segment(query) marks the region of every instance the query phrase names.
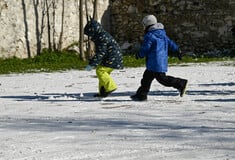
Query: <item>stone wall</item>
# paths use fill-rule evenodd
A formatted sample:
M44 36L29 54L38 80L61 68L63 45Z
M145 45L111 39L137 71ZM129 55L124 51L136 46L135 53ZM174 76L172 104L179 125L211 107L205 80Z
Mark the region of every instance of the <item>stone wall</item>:
M98 0L98 19L106 29L114 36L123 48L131 48L131 52L138 47L143 36L143 28L141 21L144 15L151 14L156 15L159 22L163 23L169 36L178 43L185 52L199 53L221 49L228 49L235 48L235 0L146 0ZM0 55L2 58L17 56L15 57L25 58L36 55L39 44L41 45L41 49L51 46L57 48L65 48L79 41L79 0L0 0ZM93 12L92 0L87 0L89 13ZM62 15L64 7L64 18L62 23ZM84 15L84 26L86 23L86 18ZM44 3L48 1L48 6ZM62 1L65 2L63 7Z
M178 43L185 52L201 53L218 49L228 49L235 48L235 38L232 31L235 25L235 0L144 0L112 0L112 32L115 37L124 48L138 44L143 35L143 28L141 21L144 15L153 14L157 17L158 21L164 24L166 30L169 36Z
M41 45L41 48L48 48L50 44L51 47L60 48L65 48L71 44L79 41L79 0L64 0L64 5L62 4L63 0L0 0L0 41L1 39L0 48L0 57L4 58L16 56L22 58L33 57L37 52L38 46ZM109 2L108 0L98 0L98 17L99 21L101 21L105 12L108 8ZM88 10L91 16L93 12L92 0L88 0ZM84 16L84 26L86 23L86 16ZM64 19L62 19L63 8L64 10ZM85 5L84 8L84 13L85 11Z

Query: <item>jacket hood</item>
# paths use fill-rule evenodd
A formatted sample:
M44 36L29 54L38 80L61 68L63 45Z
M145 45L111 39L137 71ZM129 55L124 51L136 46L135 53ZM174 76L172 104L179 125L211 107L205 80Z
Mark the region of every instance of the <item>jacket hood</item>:
M164 25L161 23L157 23L153 25L147 30L150 31L158 29L164 29Z
M97 36L104 32L104 30L101 24L94 20L90 20L92 21L89 21L86 25L84 29L84 34L90 37L91 37L92 40L96 39Z
M163 24L159 23L156 24L152 26L148 29L148 32L155 35L160 38L161 37L165 37L166 36L166 32L165 32Z

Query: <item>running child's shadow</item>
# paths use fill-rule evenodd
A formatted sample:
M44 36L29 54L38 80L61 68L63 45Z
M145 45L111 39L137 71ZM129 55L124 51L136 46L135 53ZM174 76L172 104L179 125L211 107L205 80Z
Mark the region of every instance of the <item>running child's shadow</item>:
M93 96L97 93L95 92L87 92L82 94L80 93L44 93L42 94L34 93L34 95L22 95L4 96L0 96L0 99L13 99L17 101L31 101L50 102L74 102L78 101L87 102L104 101L115 102L132 101L130 97L130 96L135 94L137 92L133 91L126 91L122 92L115 92L111 93L108 97L102 98L98 98ZM177 91L150 91L148 95L153 96L178 96L178 95Z
M61 102L78 101L91 102L105 100L105 99L105 98L103 99L95 97L94 96L95 92L87 92L82 94L80 93L50 93L36 94L36 93L33 95L22 95L16 96L18 95L8 96L0 96L0 99L13 99L17 101L31 101L50 102ZM107 101L119 101L119 98L122 96L123 97L129 97L131 94L131 92L118 92L110 94L111 95L107 97L109 99L106 99ZM120 100L121 101L129 100L130 99L126 99L124 100Z
M52 100L53 102L58 101L81 101L86 102L103 101L131 101L131 99L129 97L134 93L132 92L116 92L112 93L107 97L103 98L95 97L93 96L97 93L93 92L88 92L84 93L62 93L64 94L58 93L49 93L43 94L43 96L52 97L54 98L48 98ZM123 99L124 96L125 98L126 99ZM122 97L122 98L121 100L120 97ZM127 96L128 98L126 98ZM45 99L44 100L45 102Z

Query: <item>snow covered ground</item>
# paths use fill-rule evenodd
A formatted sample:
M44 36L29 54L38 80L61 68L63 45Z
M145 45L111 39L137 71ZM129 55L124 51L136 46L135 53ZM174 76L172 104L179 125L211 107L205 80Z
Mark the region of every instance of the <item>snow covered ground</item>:
M0 75L0 160L7 160L78 160L186 160L190 159L201 160L235 160L235 71L234 62L230 62L233 66L219 63L203 64L194 64L187 66L175 66L169 67L169 75L185 78L189 80L187 95L181 99L175 89L161 86L157 81L153 81L147 102L134 102L130 100L129 96L135 93L145 68L126 68L122 70L115 70L112 75L119 87L110 97L99 100L91 97L97 90L97 79L94 71L72 71L51 73L18 74ZM81 92L85 97L80 97Z

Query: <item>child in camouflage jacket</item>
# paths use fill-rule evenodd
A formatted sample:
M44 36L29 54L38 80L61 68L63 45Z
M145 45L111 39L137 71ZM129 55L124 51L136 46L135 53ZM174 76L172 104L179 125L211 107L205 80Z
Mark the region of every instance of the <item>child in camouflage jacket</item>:
M92 20L87 23L84 29L84 33L91 38L91 39L95 44L95 54L89 61L89 63L85 69L89 71L96 67L96 73L99 80L99 93L94 95L96 97L106 97L112 92L117 89L117 85L116 84L110 75L113 70L116 69L122 69L123 67L123 63L122 54L120 50L120 47L113 37L107 32L104 30L100 23L92 19Z

